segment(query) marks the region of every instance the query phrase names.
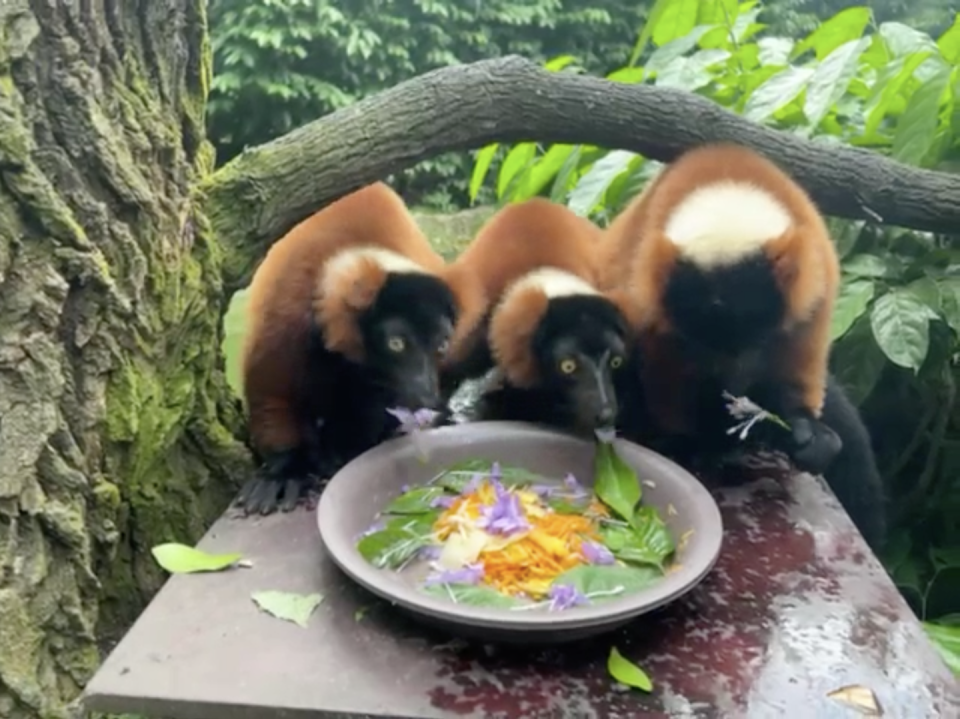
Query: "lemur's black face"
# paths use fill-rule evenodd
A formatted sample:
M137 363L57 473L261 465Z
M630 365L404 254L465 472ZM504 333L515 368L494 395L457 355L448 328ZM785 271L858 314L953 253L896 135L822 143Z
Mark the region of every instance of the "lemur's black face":
M664 305L667 315L675 330L692 343L722 354L734 355L759 344L772 335L780 325L785 311L785 300L769 262L761 251L755 255L732 266L703 270L683 260L677 263L667 283L664 296Z
M440 279L424 274L390 274L374 305L360 318L367 358L367 364L395 406L414 410L422 408L439 409L442 403L439 381L439 364L447 349L456 318L454 299L449 289Z
M594 430L615 427L619 409L615 388L615 377L627 362L626 323L617 308L602 296L572 296L552 299L534 340L534 350L543 384L557 404L557 422L575 431L592 434Z

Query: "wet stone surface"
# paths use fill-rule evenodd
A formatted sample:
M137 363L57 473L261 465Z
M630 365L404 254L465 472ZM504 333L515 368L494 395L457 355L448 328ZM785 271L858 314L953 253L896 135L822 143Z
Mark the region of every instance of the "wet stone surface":
M744 473L746 484L713 490L722 512L726 533L719 561L705 581L679 601L636 620L620 631L576 644L541 649L469 643L423 627L353 584L326 558L311 511L246 520L225 515L199 544L203 550L242 552L255 566L219 574L173 577L88 686L88 709L188 719L358 716L389 717L700 717L851 717L857 714L825 695L845 685L861 684L874 692L887 718L960 717L960 690L885 572L820 480L768 464ZM249 594L263 589L324 593L325 599L304 629L257 612ZM605 672L611 645L646 669L656 686L650 695L620 687Z

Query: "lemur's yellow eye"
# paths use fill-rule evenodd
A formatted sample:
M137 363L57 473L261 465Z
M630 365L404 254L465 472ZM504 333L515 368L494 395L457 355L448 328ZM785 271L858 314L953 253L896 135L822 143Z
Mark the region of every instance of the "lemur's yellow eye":
M610 361L610 365L612 369L616 369L622 366L623 362L623 358L619 356L613 356Z
M391 352L398 353L403 352L405 348L405 343L404 339L398 336L394 336L389 338L387 344L388 348Z
M565 359L560 362L559 367L561 372L568 375L573 373L577 368L577 362L572 359Z

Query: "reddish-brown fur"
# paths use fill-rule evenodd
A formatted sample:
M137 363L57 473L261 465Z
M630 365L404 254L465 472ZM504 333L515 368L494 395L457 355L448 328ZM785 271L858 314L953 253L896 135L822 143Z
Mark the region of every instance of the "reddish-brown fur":
M478 330L485 315L496 306L496 311L490 319L488 337L499 368L518 386L527 385L535 380L535 365L530 352L530 340L548 304L543 293L531 288L515 294L508 303L497 306L512 283L531 272L541 268L550 267L569 272L596 288L599 278L597 250L602 237L602 231L587 219L577 215L566 207L542 198L534 198L504 207L485 224L471 243L450 267L452 282L471 295L471 307L458 322L448 359L448 366L463 360L484 337ZM621 293L614 291L608 294L612 301L619 303Z
M701 368L681 360L677 339L663 310L664 287L679 254L663 232L671 213L694 189L724 179L745 181L765 189L784 206L795 222L783 235L764 246L788 305L782 330L785 338L766 365L783 382L796 382L801 389L799 402L816 417L820 416L825 392L832 311L840 280L839 260L823 220L807 193L774 164L750 150L736 145L718 144L693 149L665 168L607 229L602 253L604 260L603 286L620 288L628 294L639 319L640 352L645 368L642 379L649 410L666 431L687 432L695 422L689 393Z
M345 196L298 224L272 246L254 274L249 290L246 337L243 350L242 371L252 441L259 450L284 450L298 445L302 439L293 406L305 379L311 316L321 325L327 348L356 360L363 359L362 341L356 325L356 316L373 302L387 273L374 262L361 262L323 287L323 270L327 262L341 250L368 245L394 251L420 265L426 273L439 274L446 268L443 259L433 251L399 196L383 183L375 183Z

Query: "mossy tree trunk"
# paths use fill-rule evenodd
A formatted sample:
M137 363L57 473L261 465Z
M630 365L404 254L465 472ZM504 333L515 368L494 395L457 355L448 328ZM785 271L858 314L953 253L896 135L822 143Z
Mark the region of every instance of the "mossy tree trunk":
M220 345L222 307L221 253L192 201L191 187L211 168L212 152L204 137L204 107L210 75L203 0L5 0L0 9L0 441L0 717L60 717L99 664L98 641L127 625L165 578L149 557L149 547L165 540L193 541L225 507L249 465L246 450L233 439L240 415L225 383Z

